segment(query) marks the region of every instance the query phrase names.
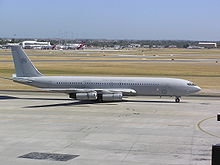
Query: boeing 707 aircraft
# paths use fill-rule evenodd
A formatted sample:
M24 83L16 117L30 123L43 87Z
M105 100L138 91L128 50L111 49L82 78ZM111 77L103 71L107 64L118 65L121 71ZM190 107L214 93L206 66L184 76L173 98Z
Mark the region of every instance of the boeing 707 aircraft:
M161 78L127 77L94 77L72 76L46 76L40 73L25 53L20 46L11 46L16 73L11 79L15 82L40 88L47 91L59 92L68 94L70 98L78 100L86 100L107 101L118 101L122 100L122 97L127 95L148 96L175 96L175 102L180 102L180 97L183 96L198 92L201 88L189 81L181 79L171 78Z

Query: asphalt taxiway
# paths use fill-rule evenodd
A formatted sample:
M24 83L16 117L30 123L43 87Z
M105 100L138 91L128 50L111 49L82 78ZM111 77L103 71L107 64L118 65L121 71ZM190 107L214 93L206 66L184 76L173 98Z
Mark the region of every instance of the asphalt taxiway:
M206 165L211 163L211 148L212 144L220 143L220 123L216 121L216 114L219 113L220 102L220 98L203 97L183 97L181 103L174 103L174 98L144 97L131 97L125 98L123 102L96 103L90 102L81 102L69 100L66 95L60 94L33 92L4 92L0 91L0 156L1 164L15 164L19 165L46 164L55 164L106 165L120 164L129 165L171 165L195 165L193 164Z

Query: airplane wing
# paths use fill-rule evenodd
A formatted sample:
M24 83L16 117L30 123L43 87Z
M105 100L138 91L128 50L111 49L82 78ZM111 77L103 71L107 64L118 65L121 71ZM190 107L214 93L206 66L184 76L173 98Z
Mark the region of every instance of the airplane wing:
M136 94L136 91L133 89L123 89L125 88L119 89L121 88L115 89L110 88L106 89L88 89L72 88L42 88L42 90L50 91L54 92L65 93L81 93L96 92L99 94L110 93L116 93L121 92L123 94Z
M12 80L14 80L12 78L0 77L1 79Z

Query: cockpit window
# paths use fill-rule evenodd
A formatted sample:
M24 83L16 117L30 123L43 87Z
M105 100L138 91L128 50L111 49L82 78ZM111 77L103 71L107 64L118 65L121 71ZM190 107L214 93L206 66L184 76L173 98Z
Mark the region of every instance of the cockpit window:
M191 83L187 83L188 86L196 86L196 84L189 82Z

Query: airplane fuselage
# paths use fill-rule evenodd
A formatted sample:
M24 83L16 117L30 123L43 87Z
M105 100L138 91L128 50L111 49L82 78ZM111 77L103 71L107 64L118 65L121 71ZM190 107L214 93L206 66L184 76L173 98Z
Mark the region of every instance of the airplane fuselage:
M162 96L182 96L197 92L201 89L197 86L191 86L189 81L181 79L169 78L155 78L133 77L92 77L70 76L42 76L40 77L25 77L15 78L14 81L24 84L29 85L40 88L58 88L58 89L62 88L91 89L132 89L136 91L136 95L143 96L149 95Z

